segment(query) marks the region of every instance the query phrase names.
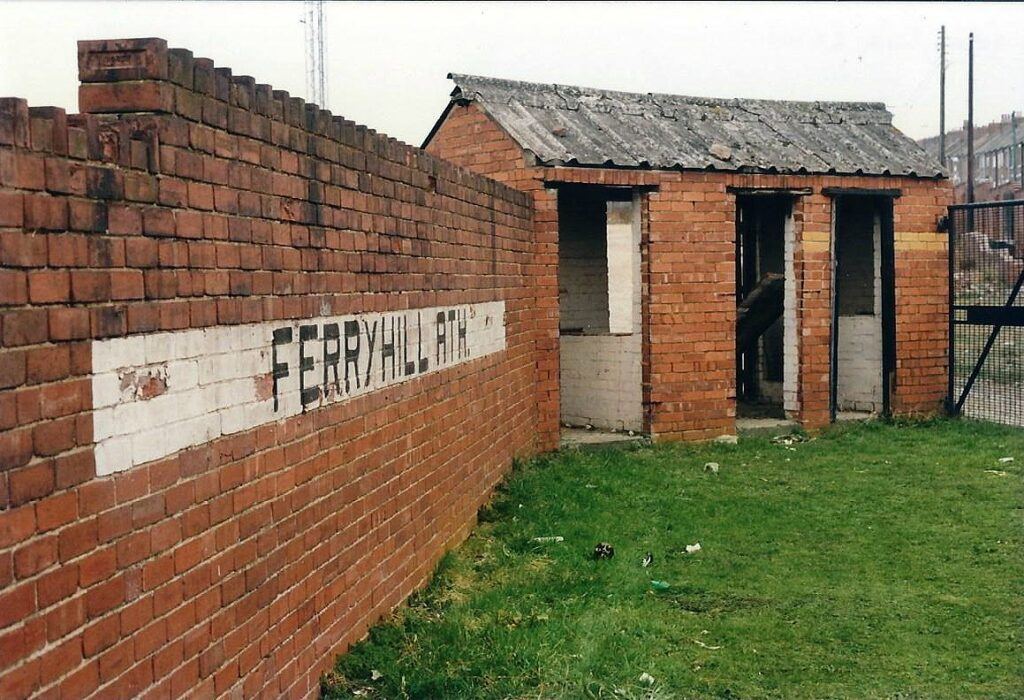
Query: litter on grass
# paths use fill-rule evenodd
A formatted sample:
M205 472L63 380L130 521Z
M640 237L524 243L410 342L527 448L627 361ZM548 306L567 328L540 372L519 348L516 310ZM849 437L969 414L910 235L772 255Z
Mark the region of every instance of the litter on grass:
M719 467L720 465L716 462L707 462L704 466L704 472L709 472L715 474L719 473Z
M1003 457L998 459L998 462L1002 464L1012 463L1014 461L1014 457L1006 456L1008 457Z
M665 581L657 580L652 580L651 585L652 589L656 591L663 591L667 590L671 587L669 583Z
M778 435L772 438L771 439L771 443L780 445L789 446L794 444L807 442L811 439L803 435L797 434L789 434L785 435Z
M534 537L531 541L537 543L560 543L564 541L564 537L560 536L542 536L538 537Z
M593 555L595 559L611 559L614 555L614 547L608 543L602 542L594 546Z
M697 639L693 639L694 643L701 647L705 649L712 650L719 650L723 648L721 646L717 646L709 645Z
M640 675L639 679L641 683L648 685L654 685L655 681L654 677L648 673L645 672Z
M641 563L642 567L646 568L650 566L653 562L654 558L652 552L648 552L642 560Z
M699 541L695 543L685 546L685 553L689 555L701 551L702 547Z

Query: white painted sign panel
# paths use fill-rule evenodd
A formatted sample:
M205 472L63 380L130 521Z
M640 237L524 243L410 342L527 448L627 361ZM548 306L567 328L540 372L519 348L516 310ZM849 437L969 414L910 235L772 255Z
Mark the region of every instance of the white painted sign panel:
M170 455L177 451L338 401L342 401L505 349L504 301L230 326L157 333L93 341L93 424L97 475L105 475Z

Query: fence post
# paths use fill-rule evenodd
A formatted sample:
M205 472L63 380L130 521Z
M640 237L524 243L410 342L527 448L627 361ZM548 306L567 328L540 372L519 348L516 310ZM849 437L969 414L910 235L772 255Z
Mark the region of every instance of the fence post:
M948 265L948 337L946 410L948 415L955 417L959 416L954 395L955 364L956 360L955 343L955 262L956 252L956 210L950 207L948 211L947 225L948 231L947 253Z

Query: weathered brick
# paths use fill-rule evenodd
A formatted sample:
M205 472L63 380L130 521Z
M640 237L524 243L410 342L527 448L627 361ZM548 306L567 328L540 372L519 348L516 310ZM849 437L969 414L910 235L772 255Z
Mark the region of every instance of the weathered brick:
M19 193L0 192L0 227L19 228L23 226L24 220L24 212L23 195Z
M27 353L23 350L6 350L0 349L0 389L6 389L18 386L26 381Z
M43 190L46 186L45 163L44 159L38 155L4 149L0 149L0 185L25 190Z
M47 310L49 330L51 340L60 341L82 339L90 337L90 319L89 310L84 308L51 308Z
M11 471L9 477L9 483L11 506L17 506L46 496L53 492L55 482L54 467L52 461L43 461L27 466L20 467Z
M16 231L10 232L5 231L0 238L0 264L11 267L38 267L46 264L47 256L47 238L43 235Z
M37 344L48 340L47 317L47 310L40 308L30 308L13 311L8 311L0 315L3 329L3 346L11 347Z
M74 270L70 276L72 299L77 302L93 302L109 300L111 296L111 273L104 270Z
M154 38L138 39L92 40L78 42L78 79L83 82L108 82L146 80L164 80L169 77L168 50L166 40Z
M90 83L79 85L79 109L84 113L129 112L172 112L174 108L174 92L172 86L163 82L149 81L126 83Z
M67 599L78 590L79 574L77 565L64 563L60 566L48 572L40 578L37 590L38 603L41 608L45 608Z
M27 374L26 379L28 383L40 383L64 378L69 376L71 368L71 355L70 348L66 345L50 345L31 349L27 354Z
M29 147L29 110L26 100L15 98L0 98L0 145L8 145L22 147Z
M34 505L29 504L18 507L14 507L0 512L0 548L9 548L27 539L35 532L36 524L36 517Z
M36 502L37 520L39 531L44 532L72 522L78 516L78 507L77 492L67 491Z
M69 207L69 225L71 230L93 232L102 232L107 230L108 224L108 211L105 203L79 200L71 200Z
M68 201L61 197L39 194L33 194L24 196L24 225L26 229L55 231L68 230Z
M34 538L14 551L14 570L16 578L21 579L30 577L48 568L57 562L57 538L53 534Z
M67 270L39 270L28 273L28 284L29 300L35 304L42 304L64 302L70 300L70 276Z

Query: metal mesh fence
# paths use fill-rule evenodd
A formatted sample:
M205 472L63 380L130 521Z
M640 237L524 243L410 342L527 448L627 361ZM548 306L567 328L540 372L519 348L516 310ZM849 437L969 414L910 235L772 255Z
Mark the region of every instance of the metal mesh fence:
M1020 294L1024 274L1024 200L1005 202L989 202L972 205L955 205L949 209L953 249L950 266L952 303L951 396L953 408L966 416L1024 427L1024 294Z

